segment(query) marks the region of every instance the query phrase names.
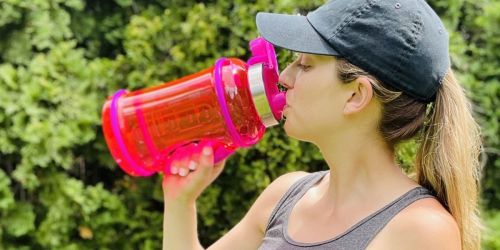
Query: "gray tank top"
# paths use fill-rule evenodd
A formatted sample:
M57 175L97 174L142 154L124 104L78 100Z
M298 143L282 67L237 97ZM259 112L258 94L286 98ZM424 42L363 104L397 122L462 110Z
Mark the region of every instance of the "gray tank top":
M293 207L306 192L310 188L320 180L324 176L329 173L329 170L312 173L295 182L283 196L274 209L269 219L264 238L259 250L278 250L315 249L317 250L328 249L342 250L347 249L352 250L365 249L371 241L384 226L400 211L415 201L423 198L434 197L429 190L423 187L417 187L413 189L357 223L341 234L331 239L314 243L305 243L297 242L290 238L287 231L288 225L288 220Z

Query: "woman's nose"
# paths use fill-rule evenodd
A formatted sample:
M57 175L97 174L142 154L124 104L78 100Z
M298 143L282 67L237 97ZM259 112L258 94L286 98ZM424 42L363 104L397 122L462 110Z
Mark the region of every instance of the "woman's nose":
M294 81L294 79L290 74L290 68L288 67L280 74L279 79L279 84L288 89L294 88L293 87Z

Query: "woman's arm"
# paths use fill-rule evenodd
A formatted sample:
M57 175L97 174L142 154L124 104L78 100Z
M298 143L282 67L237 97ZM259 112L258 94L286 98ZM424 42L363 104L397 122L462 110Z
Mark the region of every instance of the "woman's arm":
M219 250L234 249L243 250L248 249L254 250L258 248L262 242L269 217L278 202L291 185L299 179L308 173L299 171L282 175L271 183L258 197L242 220L220 239L208 248L210 250ZM163 250L195 250L204 249L198 240L196 205L195 199L186 198L178 192L173 192L173 188L186 177L174 176L166 177L163 184L165 197L165 205L163 230ZM194 173L198 171L207 171L201 166L196 171L191 173L195 176L205 174ZM222 171L222 167L214 166L220 169L215 171ZM218 176L216 172L213 176ZM197 197L197 195L188 197Z
M173 153L171 165L172 173L164 175L162 186L164 195L163 247L163 250L196 250L203 249L198 239L197 230L196 200L206 187L212 183L217 178L224 168L225 161L214 165L214 161L213 150L210 145L196 145L192 144L186 149L181 149ZM188 166L191 166L193 171L189 172Z
M204 249L201 245L198 239L196 206L195 202L170 202L166 201L164 207L163 236L163 250L193 249L194 250Z

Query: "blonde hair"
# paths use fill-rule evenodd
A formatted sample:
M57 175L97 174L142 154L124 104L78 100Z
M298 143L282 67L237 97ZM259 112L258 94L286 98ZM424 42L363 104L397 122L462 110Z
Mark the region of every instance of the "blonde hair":
M339 57L337 69L340 80L346 83L350 82L361 76L369 77L374 90L374 95L382 104L382 117L379 123L379 130L392 150L400 142L418 135L420 140L420 146L417 152L415 166L416 182L434 192L437 198L456 220L460 230L463 249L468 250L480 249L481 232L482 226L479 217L478 201L481 169L479 159L482 146L480 131L480 127L473 118L471 104L466 96L462 87L458 83L451 69L447 72L437 93L434 103L426 104L415 99L382 83L369 73L350 63L345 59Z

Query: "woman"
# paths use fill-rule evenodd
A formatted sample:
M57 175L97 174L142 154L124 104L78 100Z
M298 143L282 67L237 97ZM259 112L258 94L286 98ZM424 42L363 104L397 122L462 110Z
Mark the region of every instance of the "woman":
M477 209L479 172L478 156L481 144L479 128L472 116L470 104L450 68L447 33L434 11L422 0L379 1L371 0L334 0L326 3L306 16L259 13L256 18L259 31L264 38L277 46L298 52L298 58L280 74L280 83L287 88L287 100L285 130L290 137L313 143L318 146L330 170L313 173L299 172L288 173L274 180L261 194L241 221L223 237L207 249L480 249L480 224ZM201 193L222 171L224 164L213 166L212 150L208 147L199 153L173 163L173 175L166 176L163 183L165 198L164 231L164 249L203 249L197 237L195 200ZM397 143L416 136L421 140L415 164L416 179L407 177L395 161L394 148Z

